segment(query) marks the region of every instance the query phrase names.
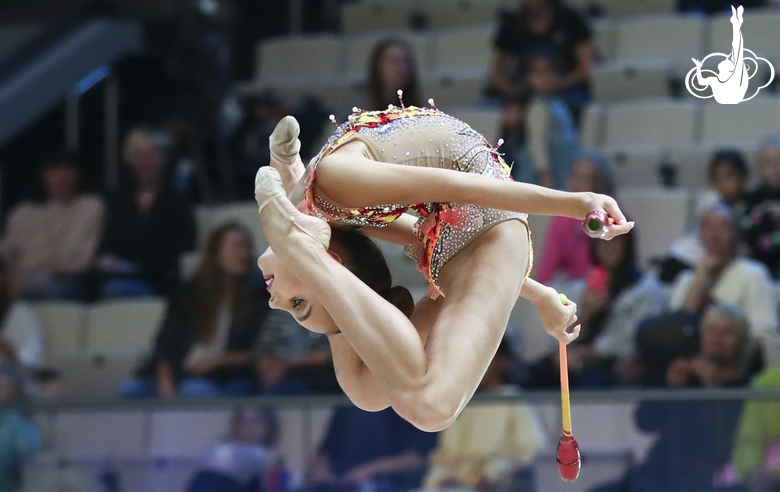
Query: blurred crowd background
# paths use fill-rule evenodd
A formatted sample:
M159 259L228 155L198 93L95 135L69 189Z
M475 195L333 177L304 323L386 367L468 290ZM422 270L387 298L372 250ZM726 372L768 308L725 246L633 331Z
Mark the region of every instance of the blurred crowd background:
M0 490L334 490L780 490L780 115L780 79L766 62L752 70L747 101L734 106L693 98L684 81L695 59L731 50L731 3L724 0L163 0L10 0L0 10L0 403ZM536 262L532 276L576 301L583 335L568 347L571 389L599 395L574 410L585 461L582 479L568 486L555 477L554 447L559 429L557 344L547 336L533 307L521 299L476 398L453 426L440 434L422 434L389 410L371 415L348 405L337 385L326 338L305 331L286 313L272 311L255 259L267 246L252 197L255 171L269 163L268 138L279 119L290 113L300 121L303 160L313 157L334 129L329 114L343 122L355 107L372 111L400 104L436 107L465 121L499 147L515 179L564 190L611 194L637 227L610 242L588 239L575 219L531 216ZM744 0L744 46L780 69L780 2ZM395 279L421 298L426 283L399 247L382 245ZM751 388L774 388L774 400L744 392Z

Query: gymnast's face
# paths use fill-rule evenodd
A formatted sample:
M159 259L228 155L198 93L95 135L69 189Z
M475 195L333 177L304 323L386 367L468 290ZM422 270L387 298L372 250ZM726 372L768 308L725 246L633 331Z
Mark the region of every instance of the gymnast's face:
M284 310L290 313L300 325L313 332L328 334L335 333L338 329L329 313L310 289L287 269L269 247L258 259L258 266L262 271L271 297L268 304L271 308Z

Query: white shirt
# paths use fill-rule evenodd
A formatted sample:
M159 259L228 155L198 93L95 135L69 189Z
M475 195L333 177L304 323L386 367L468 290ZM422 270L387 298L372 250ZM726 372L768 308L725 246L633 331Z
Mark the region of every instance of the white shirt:
M768 333L778 332L778 300L767 269L763 264L746 258L737 258L725 268L711 291L712 298L719 303L736 305L743 309L748 319L752 335L760 337ZM694 277L694 272L689 270L681 273L673 284L670 299L670 309L676 310L681 308L685 300L687 292Z

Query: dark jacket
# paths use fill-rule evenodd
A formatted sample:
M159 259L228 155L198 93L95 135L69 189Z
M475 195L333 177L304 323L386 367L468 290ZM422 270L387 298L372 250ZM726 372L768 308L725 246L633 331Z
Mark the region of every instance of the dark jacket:
M154 287L160 295L169 295L178 283L179 275L179 255L194 248L196 243L196 227L192 212L187 202L169 187L163 187L147 215L142 215L136 204L136 191L134 186L125 184L106 197L106 216L100 253L109 253L140 265L141 270L136 276L146 281Z
M157 335L152 353L137 373L137 377L148 378L156 376L156 364L162 361L170 362L177 382L189 376L183 364L196 342L197 327L195 321L196 315L192 282L179 288L170 299L165 318ZM245 322L241 323L234 318L230 327L225 352L242 351L251 351L255 343L269 308L268 303L269 293L263 288L253 286L253 298L250 314ZM220 368L206 377L220 382L243 377L254 377L255 373L254 365Z

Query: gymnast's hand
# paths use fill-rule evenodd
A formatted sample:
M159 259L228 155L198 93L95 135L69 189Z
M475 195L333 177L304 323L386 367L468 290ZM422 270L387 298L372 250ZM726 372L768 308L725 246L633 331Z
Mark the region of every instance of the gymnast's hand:
M610 226L609 231L603 239L610 240L615 237L629 232L634 226L634 221L628 222L619 207L617 203L612 197L605 195L593 193L588 193L587 205L586 210L582 213L581 217L585 217L590 211L601 211L606 212L608 216L614 220L614 224Z
M305 173L305 167L299 155L301 143L298 137L300 133L300 128L299 124L295 118L291 116L285 116L277 125L269 138L270 158L270 165L279 172L283 182L285 190L288 196Z
M561 303L557 292L552 288L548 287L546 292L537 301L535 305L539 313L546 332L558 340L567 344L579 337L581 325L576 325L571 332L566 331L568 327L574 324L577 320L576 312L577 308L576 304L569 300L565 305Z

